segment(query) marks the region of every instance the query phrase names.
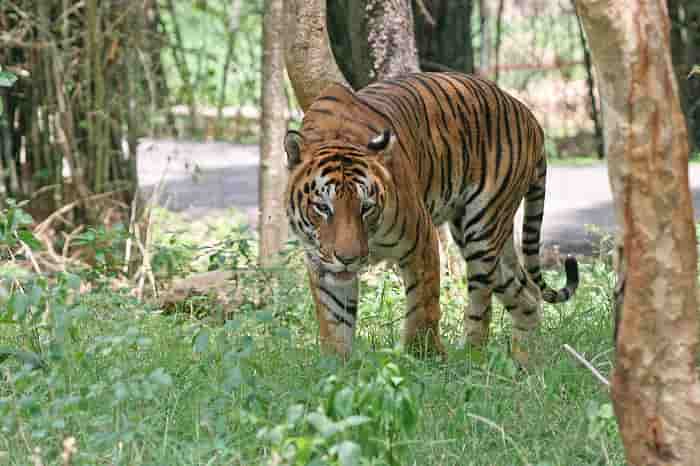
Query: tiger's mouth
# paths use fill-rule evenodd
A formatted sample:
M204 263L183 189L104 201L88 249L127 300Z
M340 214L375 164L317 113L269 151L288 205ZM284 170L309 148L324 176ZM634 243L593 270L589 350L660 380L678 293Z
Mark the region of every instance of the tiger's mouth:
M335 267L324 267L322 272L336 282L340 283L344 283L349 282L357 278L357 277L362 271L364 267L356 267L344 268L340 269Z

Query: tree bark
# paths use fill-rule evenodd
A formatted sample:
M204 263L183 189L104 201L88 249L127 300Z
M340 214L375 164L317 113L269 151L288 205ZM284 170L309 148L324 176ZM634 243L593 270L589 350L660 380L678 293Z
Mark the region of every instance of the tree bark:
M687 35L687 61L691 67L695 65L700 65L700 3L696 2L688 2L686 9L686 27L685 31ZM696 78L688 81L688 92L687 96L689 104L687 118L690 133L692 141L691 147L695 150L700 150L700 79Z
M404 73L420 71L413 22L413 11L409 0L330 0L330 8L328 20L330 31L332 48L340 68L354 89L360 89L377 80Z
M471 26L472 0L417 0L414 5L422 4L426 11L419 7L415 9L415 22L416 40L419 52L419 59L422 69L438 70L436 65L469 74L474 73L474 57L471 37L472 33Z
M676 78L679 90L681 104L688 128L689 143L691 150L696 149L700 146L700 136L698 136L700 123L695 111L700 94L690 81L686 79L693 65L700 63L700 11L700 5L692 5L682 0L667 0L668 8L671 24L671 50Z
M262 107L261 161L259 176L260 180L260 219L259 223L260 233L260 262L263 267L273 265L287 237L287 225L283 200L287 171L284 165L284 154L282 142L286 129L287 102L284 90L284 60L282 47L284 20L284 0L266 0L263 20Z
M484 75L492 66L492 47L493 45L491 37L491 18L493 14L488 0L479 0L479 14L480 28L479 32L480 36L480 58L479 62L480 72Z
M368 35L368 42L371 59L369 73L370 81L380 80L407 73L420 71L418 56L415 39L413 13L410 0L367 0L365 9L367 21Z
M336 62L331 51L326 22L326 0L285 0L285 26L286 30L285 45L285 59L288 74L298 102L303 111L306 111L316 97L330 84L334 82L347 83Z
M577 13L576 18L579 34L581 46L584 57L584 65L586 73L586 80L589 98L590 108L589 114L594 126L594 133L596 141L596 145L599 159L603 159L605 154L603 130L599 111L595 95L595 86L589 47L586 39L580 17ZM575 0L572 0L572 2L575 8Z
M622 227L618 273L618 316L616 364L612 378L612 397L628 462L632 465L697 465L700 440L700 390L696 367L698 343L697 256L692 201L688 184L688 143L669 51L669 21L665 0L618 1L608 0L579 0L577 4L588 38L594 63L597 68L603 105L610 178L617 217Z

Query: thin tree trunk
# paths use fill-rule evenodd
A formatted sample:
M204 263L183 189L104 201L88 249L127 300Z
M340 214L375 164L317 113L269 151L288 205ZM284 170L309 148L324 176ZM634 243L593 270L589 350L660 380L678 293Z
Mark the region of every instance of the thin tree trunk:
M590 110L589 114L594 126L594 133L597 144L598 159L603 159L605 154L603 130L595 95L595 86L589 47L586 40L580 17L576 12L576 19L578 27L580 41L584 56L584 62L586 73L586 81L588 90L590 105Z
M607 156L616 214L622 228L621 249L618 272L616 363L612 379L612 398L629 465L697 465L700 440L700 391L696 363L698 345L697 256L692 200L688 184L688 143L668 46L670 31L666 3L662 0L578 0L578 6L600 80L601 99L605 107Z
M287 99L284 91L283 22L284 7L283 0L266 0L263 19L262 120L260 182L260 262L262 266L268 266L273 264L287 237L287 226L283 198L287 171L284 165L284 155L282 142L286 129Z
M234 53L235 40L240 24L240 17L242 4L242 0L231 0L229 17L227 27L227 48L222 73L221 85L219 91L217 106L216 137L222 137L223 113L223 109L225 105L229 71Z
M187 103L190 115L189 127L188 129L191 134L194 134L196 130L196 106L194 98L194 83L192 78L192 74L185 58L184 48L184 44L178 20L178 16L175 5L173 0L166 0L166 7L170 15L173 28L173 33L175 40L175 44L170 46L173 58L181 80L186 91L186 95Z

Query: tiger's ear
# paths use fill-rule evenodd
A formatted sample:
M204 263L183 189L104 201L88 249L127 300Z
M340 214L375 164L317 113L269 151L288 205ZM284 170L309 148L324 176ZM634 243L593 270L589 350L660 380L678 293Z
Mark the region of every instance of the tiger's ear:
M292 130L288 130L284 139L284 146L287 158L287 166L290 171L297 166L301 161L301 135L298 131Z
M389 161L391 158L396 138L391 129L387 128L382 131L381 133L370 140L367 145L368 149L381 155L383 161Z

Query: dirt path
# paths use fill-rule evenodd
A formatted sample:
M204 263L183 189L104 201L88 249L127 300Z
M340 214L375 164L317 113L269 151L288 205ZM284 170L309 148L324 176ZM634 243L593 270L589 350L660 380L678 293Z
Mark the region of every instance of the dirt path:
M242 211L253 225L257 220L258 168L259 159L257 146L214 142L194 142L167 140L144 140L139 148L139 175L141 188L148 191L163 181L163 192L162 203L172 210L180 212L193 219L200 218L206 215L224 215L232 208ZM543 238L545 246L558 245L561 252L589 253L597 240L588 230L586 225L595 225L608 232L614 230L615 224L606 166L601 164L587 167L571 167L553 166L549 167ZM696 208L696 219L700 200L700 165L691 163L690 182Z

